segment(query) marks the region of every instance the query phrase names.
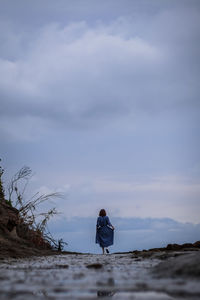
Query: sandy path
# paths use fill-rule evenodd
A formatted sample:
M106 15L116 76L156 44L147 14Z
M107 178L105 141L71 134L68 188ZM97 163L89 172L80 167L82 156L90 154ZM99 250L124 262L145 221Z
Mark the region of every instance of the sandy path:
M65 255L23 259L11 259L0 262L0 300L14 299L21 300L44 299L96 299L99 297L105 299L131 299L142 300L147 299L151 300L190 299L200 299L200 286L197 279L183 279L178 278L172 279L163 279L153 277L151 270L159 263L159 259L145 259L141 260L133 258L132 254L92 255Z

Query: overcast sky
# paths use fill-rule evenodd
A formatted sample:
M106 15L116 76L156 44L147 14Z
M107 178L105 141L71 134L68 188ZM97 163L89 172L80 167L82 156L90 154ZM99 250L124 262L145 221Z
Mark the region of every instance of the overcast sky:
M62 191L64 198L58 201L58 209L62 211L66 217L95 217L101 207L106 208L110 216L152 218L163 218L167 217L183 222L199 223L200 201L200 124L199 120L200 108L199 94L200 62L200 1L168 0L42 0L0 0L0 139L1 143L0 154L8 177L24 165L30 166L35 174L32 184L32 190L49 191Z

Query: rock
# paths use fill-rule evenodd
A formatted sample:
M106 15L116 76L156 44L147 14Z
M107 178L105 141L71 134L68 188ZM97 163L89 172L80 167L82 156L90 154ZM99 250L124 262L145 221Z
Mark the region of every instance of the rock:
M99 263L92 263L94 264L90 264L85 267L89 268L94 269L99 269L103 267L103 265Z
M166 248L166 250L181 250L182 249L181 245L177 244L168 244Z
M158 252L164 251L163 250L163 248L152 248L147 251Z
M200 241L195 241L197 242L193 243L193 246L197 248L200 248Z
M56 268L65 269L69 268L69 265L65 264L58 264L57 263Z
M176 257L170 259L161 263L153 269L155 270L152 272L158 276L165 277L192 277L197 278L195 277L200 277L200 253L198 250L197 252L190 254L186 254Z
M20 239L17 234L16 230L16 226L15 226L10 233L10 235L11 237L16 239Z
M187 248L192 248L195 246L191 243L185 243L181 245L182 249Z

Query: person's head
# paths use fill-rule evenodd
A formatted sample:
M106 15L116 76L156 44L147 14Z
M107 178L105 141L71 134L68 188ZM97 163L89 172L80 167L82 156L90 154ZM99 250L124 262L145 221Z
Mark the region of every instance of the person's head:
M106 212L105 209L101 209L99 213L99 216L103 216L101 217L106 216Z

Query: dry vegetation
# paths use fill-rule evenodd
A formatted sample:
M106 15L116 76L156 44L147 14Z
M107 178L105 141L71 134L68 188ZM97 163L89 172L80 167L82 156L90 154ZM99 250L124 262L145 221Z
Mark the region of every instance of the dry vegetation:
M18 253L17 256L23 256L23 248L26 256L29 253L30 247L35 249L37 255L37 250L49 250L56 249L61 251L65 243L61 240L56 241L52 236L48 229L47 224L50 218L57 214L56 208L54 207L44 212L38 212L41 204L53 198L61 197L60 193L41 194L38 192L29 198L25 194L26 189L32 176L32 170L28 167L23 167L11 178L6 191L4 187L3 178L4 170L0 165L0 246L1 254L3 253L8 256L13 256L13 253ZM19 255L20 250L22 255Z

